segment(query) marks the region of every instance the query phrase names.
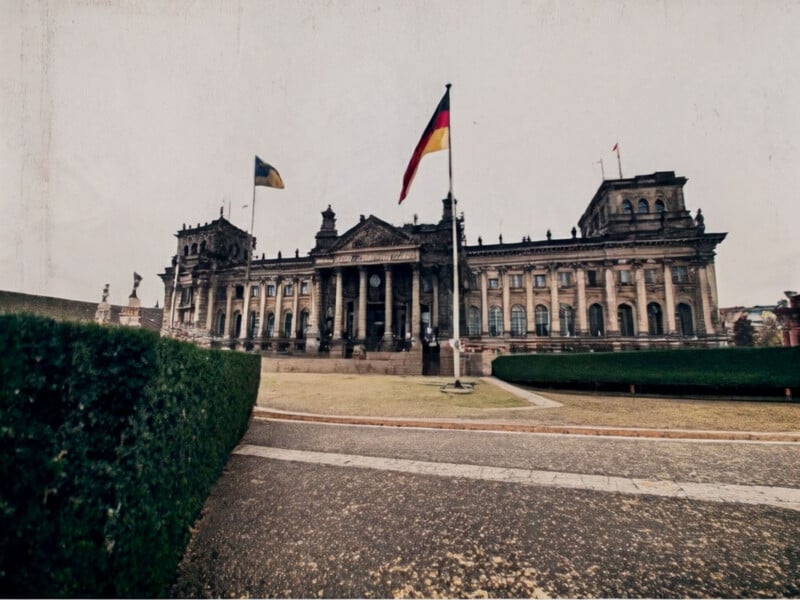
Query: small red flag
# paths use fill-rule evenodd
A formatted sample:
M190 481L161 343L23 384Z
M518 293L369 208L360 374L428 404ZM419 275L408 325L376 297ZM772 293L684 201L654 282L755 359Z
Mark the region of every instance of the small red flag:
M613 146L612 151L618 151L618 143L615 143L614 148Z

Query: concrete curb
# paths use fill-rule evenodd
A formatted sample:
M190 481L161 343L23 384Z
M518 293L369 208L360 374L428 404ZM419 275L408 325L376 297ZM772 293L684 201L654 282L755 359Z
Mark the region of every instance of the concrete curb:
M466 420L449 420L325 415L282 411L260 407L254 407L252 414L254 418L297 421L302 422L391 427L428 428L451 430L508 432L572 435L699 440L753 441L766 442L800 443L800 432L754 432L658 429L586 426L570 426L542 425L470 421Z

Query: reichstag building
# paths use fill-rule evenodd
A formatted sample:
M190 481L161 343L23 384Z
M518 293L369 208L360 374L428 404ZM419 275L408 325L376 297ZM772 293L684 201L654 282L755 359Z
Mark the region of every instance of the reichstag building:
M685 178L668 171L602 182L569 238L524 239L520 242L466 245L463 219L459 219L460 344L465 352L504 352L603 351L663 347L726 345L719 317L714 255L726 233L706 233L701 210L692 217L684 202ZM324 210L313 248L306 255L257 257L255 240L223 217L197 227L185 227L177 233L177 254L161 276L165 286L163 333L207 346L306 356L367 356L372 353L421 351L428 359L445 362L445 353L452 357L453 305L452 202L445 198L439 223L395 226L372 215L340 234L332 207Z

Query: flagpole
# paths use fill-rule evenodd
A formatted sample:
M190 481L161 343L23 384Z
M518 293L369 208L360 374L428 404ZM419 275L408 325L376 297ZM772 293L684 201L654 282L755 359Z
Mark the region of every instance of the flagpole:
M457 382L460 377L460 340L459 287L458 254L457 216L456 207L457 203L453 194L452 148L452 120L450 119L448 126L448 159L449 181L449 196L451 203L453 248L453 337L454 341L453 348L453 358L454 378ZM446 84L449 105L449 95L451 84Z
M254 226L254 216L256 192L255 178L254 180L252 201L251 206L251 222L248 237L247 262L245 278L244 311L243 319L244 321L244 330L241 336L244 339L249 338L249 311L250 285L249 281L251 268L251 260L253 248L252 238L252 234Z
M623 179L622 171L621 169L621 165L620 152L618 144L615 145L618 163L619 175L619 179Z

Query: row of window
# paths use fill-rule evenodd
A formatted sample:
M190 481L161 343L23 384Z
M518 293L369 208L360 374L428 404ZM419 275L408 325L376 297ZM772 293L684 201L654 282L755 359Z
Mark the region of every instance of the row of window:
M637 203L636 212L640 214L646 214L650 212L650 204L646 199L640 198ZM622 214L633 214L633 204L630 200L626 199L622 201ZM654 213L663 213L665 210L665 203L659 199L655 201L654 208Z
M300 281L298 291L300 296L307 296L310 292L310 285L309 281ZM290 283L283 284L283 293L284 297L289 297L294 295L294 285ZM227 296L227 287L221 286L216 289L216 300L225 300ZM269 297L275 297L277 294L277 285L273 283L266 285L266 295ZM245 287L241 285L236 285L234 292L234 299L243 299ZM255 298L259 297L261 292L259 285L252 285L250 288L250 297Z
M280 337L287 338L293 337L293 315L291 311L287 309L284 313L280 329ZM260 327L260 320L257 312L251 310L249 322L249 337L259 337ZM224 311L218 311L214 330L217 336L226 336L226 315ZM266 325L263 331L263 337L274 337L275 333L275 313L268 313L266 321ZM305 309L300 312L299 321L298 335L302 334L306 331L309 321L309 311ZM234 337L239 337L241 333L241 329L242 325L241 321L242 317L241 313L237 312L234 315L234 330L230 333Z
M671 271L673 283L687 283L689 279L688 266L672 266ZM569 271L559 271L557 275L558 287L573 287L573 273ZM617 274L618 283L624 285L633 284L632 270L627 269L613 271ZM659 269L647 267L644 271L644 281L648 284L658 283ZM523 274L510 274L508 278L510 289L519 289L524 287ZM547 274L533 274L533 288L548 288ZM587 269L586 274L588 287L595 287L599 285L598 271ZM500 289L501 285L499 278L488 278L487 283L488 289Z
M677 333L686 336L694 336L694 331L691 308L688 304L680 303L676 306L675 316ZM617 311L617 325L621 336L635 336L633 309L629 304L619 304ZM527 331L527 320L526 309L519 304L511 307L510 320L510 333L512 337L523 337ZM559 329L562 336L575 336L575 310L571 305L561 303L558 311ZM595 302L589 308L589 334L595 336L604 336L606 330L603 306ZM657 302L647 304L648 335L664 335L662 308ZM537 336L549 336L551 332L551 320L550 311L545 305L537 305L534 310L535 332ZM491 306L488 310L488 332L490 336L503 336L503 322L502 311L499 306ZM481 310L475 306L469 306L467 322L468 335L476 337L481 335Z

